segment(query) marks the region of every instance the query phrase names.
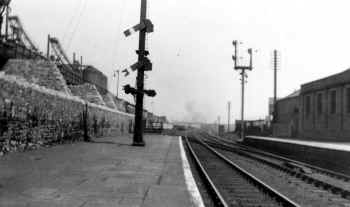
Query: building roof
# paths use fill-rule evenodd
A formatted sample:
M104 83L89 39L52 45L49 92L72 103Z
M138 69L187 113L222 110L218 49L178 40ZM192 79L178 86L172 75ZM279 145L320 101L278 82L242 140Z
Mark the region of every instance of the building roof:
M301 93L305 93L324 89L334 87L345 84L350 83L350 69L348 69L344 71L327 77L310 82L302 85Z
M296 97L300 95L300 89L298 90L296 90L292 93L285 97L283 98L291 98Z
M298 90L296 90L290 94L282 98L278 98L277 101L277 102L282 101L289 99L298 97L300 95L301 91L299 88ZM273 98L270 98L270 101L269 103L272 107L273 105Z

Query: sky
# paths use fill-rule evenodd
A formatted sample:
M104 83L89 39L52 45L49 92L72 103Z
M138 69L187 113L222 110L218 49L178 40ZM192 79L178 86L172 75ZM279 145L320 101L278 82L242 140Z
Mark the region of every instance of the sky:
M268 98L273 96L273 67L272 52L275 48L279 51L278 96L283 97L300 88L301 84L343 71L350 67L350 29L348 21L350 17L348 10L350 2L346 0L335 0L331 1L321 0L222 0L216 1L202 0L198 1L178 0L148 0L148 17L155 24L155 31L148 36L147 46L153 66L153 71L147 73L146 88L157 90L156 98L145 98L145 107L159 115L165 115L171 120L214 123L220 115L222 124L227 122L227 102L231 101L231 120L240 119L240 109L241 88L239 73L233 69L232 55L233 51L232 40L241 41L240 50L242 65L248 58L245 52L248 47L257 51L253 54L253 70L248 72L245 102L245 115L247 119L265 118L268 113ZM29 36L39 46L42 51L46 51L47 34L59 38L68 54L76 53L83 56L84 63L94 65L109 77L109 90L116 93L116 80L113 76L113 70L121 70L137 61L135 51L138 46L138 34L125 38L122 32L139 22L140 0L13 0L11 4L13 15L19 15ZM120 86L135 83L135 72L127 77L121 77ZM131 97L119 90L122 98L133 101Z

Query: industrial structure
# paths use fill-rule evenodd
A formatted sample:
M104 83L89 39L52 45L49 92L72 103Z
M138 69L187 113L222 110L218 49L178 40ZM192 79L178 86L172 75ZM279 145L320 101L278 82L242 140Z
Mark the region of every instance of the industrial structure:
M41 52L25 30L23 24L18 16L10 16L10 0L4 0L0 2L0 71L3 70L3 67L10 59L36 60L41 60L45 61L49 64L54 63L58 69L64 80L65 84L69 86L68 91L74 95L94 104L98 104L129 114L134 114L136 110L135 105L112 94L108 89L108 80L107 76L93 65L83 63L83 56L78 60L74 52L71 60L58 38L53 36L48 35L47 41L46 56ZM167 121L161 117L142 109L140 114L143 115L142 123L148 123L147 127L152 126L153 123ZM131 122L129 128L131 133L134 122ZM150 32L150 25L145 32ZM38 71L39 73L47 74L47 72ZM151 22L147 19L147 25ZM147 70L152 67L147 66ZM150 92L146 90L144 92Z

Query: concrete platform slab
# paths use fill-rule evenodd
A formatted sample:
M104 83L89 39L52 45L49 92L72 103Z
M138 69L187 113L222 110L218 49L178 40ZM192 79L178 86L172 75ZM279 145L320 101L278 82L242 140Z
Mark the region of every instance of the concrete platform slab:
M152 206L199 206L194 203L188 190L184 174L181 151L178 137L162 136L150 136L145 136L146 147L136 147L130 146L131 136L98 139L91 143L78 143L63 145L22 153L13 153L0 158L0 206L85 206L133 206L137 207Z
M293 144L306 146L320 148L334 150L350 152L350 142L328 142L316 141L298 140L285 138L269 137L252 136L248 136L247 138L252 139L259 139L263 140L274 141L284 143L288 143Z
M337 143L323 142L296 140L280 138L263 137L251 136L247 136L244 140L244 144L258 149L299 161L320 167L329 170L348 175L350 175L350 162L349 158L350 154L350 143Z

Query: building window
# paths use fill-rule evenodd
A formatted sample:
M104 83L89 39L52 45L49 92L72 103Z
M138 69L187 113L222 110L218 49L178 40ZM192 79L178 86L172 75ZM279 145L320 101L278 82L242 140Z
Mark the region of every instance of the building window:
M330 95L331 95L330 100L330 112L331 114L335 114L336 112L336 92L337 91L333 90Z
M323 97L322 93L319 93L317 96L317 111L320 116L323 112Z
M346 109L348 114L349 112L350 114L350 88L347 88L346 91L346 105L347 109Z
M311 97L310 96L306 96L305 109L306 118L307 117L309 117L311 110Z

